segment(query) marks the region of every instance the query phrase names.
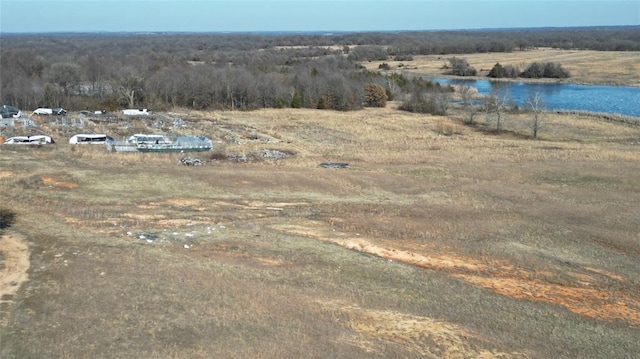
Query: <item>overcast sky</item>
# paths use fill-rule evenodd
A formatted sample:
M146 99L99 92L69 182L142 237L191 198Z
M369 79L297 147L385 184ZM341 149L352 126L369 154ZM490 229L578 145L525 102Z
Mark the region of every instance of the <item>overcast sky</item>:
M159 32L163 31L202 32L287 31L373 31L502 28L553 27L631 25L640 25L640 1L602 0L598 1L582 0L447 0L415 0L411 1L363 0L322 1L306 0L277 1L273 0L234 1L226 0L136 0L132 1L110 0L0 0L0 32L95 32L99 31L120 32Z

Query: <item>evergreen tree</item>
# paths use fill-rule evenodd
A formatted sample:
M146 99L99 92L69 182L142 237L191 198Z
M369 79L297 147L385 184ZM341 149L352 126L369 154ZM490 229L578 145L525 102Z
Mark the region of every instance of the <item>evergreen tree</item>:
M496 63L490 71L488 75L487 74L488 77L497 78L501 78L505 77L505 70L503 66L499 63Z

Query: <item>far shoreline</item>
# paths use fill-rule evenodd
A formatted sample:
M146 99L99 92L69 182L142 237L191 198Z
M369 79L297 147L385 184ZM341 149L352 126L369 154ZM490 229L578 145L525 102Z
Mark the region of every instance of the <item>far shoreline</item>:
M391 60L367 62L362 64L367 70L435 78L445 78L466 79L532 83L562 83L584 85L623 86L640 88L640 51L607 51L585 50L566 50L550 48L537 48L508 52L428 55L415 55L412 61L397 61ZM570 73L570 77L565 79L546 78L542 79L516 78L504 78L494 79L486 76L492 67L497 63L514 66L522 70L527 65L535 62L553 62L561 65ZM478 71L478 75L466 77L447 75L443 66L450 57L464 58ZM390 70L382 70L378 67L385 62L390 66Z

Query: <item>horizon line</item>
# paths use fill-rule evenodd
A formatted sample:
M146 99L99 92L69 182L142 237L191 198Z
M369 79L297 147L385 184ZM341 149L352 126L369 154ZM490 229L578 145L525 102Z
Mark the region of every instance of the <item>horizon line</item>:
M241 30L227 31L223 30L207 31L184 31L162 30L135 30L125 31L103 30L76 31L72 30L66 31L46 31L42 32L22 31L16 31L8 32L0 30L0 35L49 35L72 34L134 34L138 35L149 34L328 34L326 35L337 34L370 33L406 33L415 32L478 31L499 31L524 30L582 29L613 28L640 28L640 25L587 25L583 26L542 26L520 27L479 28L426 29L415 29L361 30Z

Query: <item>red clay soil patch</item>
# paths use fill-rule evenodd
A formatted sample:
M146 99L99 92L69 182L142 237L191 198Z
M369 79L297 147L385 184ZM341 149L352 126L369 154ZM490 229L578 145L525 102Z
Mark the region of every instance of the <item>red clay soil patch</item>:
M621 320L636 326L640 325L640 301L622 293L592 288L587 288L576 286L568 286L544 282L539 280L528 280L521 278L504 278L475 276L462 274L454 274L453 276L492 290L503 295L534 301L563 306L575 313L600 320L609 321Z
M574 279L574 283L558 284L565 282L551 271L530 271L507 262L491 261L481 261L451 253L432 253L426 254L413 251L394 249L387 240L384 246L376 244L374 239L361 237L351 237L344 233L334 232L323 222L308 221L297 225L273 225L274 228L285 232L314 237L320 240L337 244L346 248L427 269L435 269L447 272L452 276L494 291L505 296L562 306L577 314L605 321L623 321L635 326L640 326L640 300L622 292L602 289L594 278L588 274L577 272L567 272L566 269L557 268L558 272L567 274ZM624 276L585 266L584 271L603 275L621 282L625 280Z
M61 188L70 189L77 188L78 184L74 182L70 181L66 181L57 179L53 176L41 176L41 179L44 185L48 186L52 186Z

